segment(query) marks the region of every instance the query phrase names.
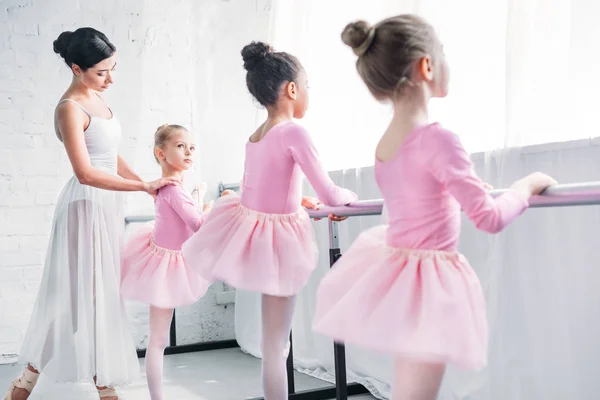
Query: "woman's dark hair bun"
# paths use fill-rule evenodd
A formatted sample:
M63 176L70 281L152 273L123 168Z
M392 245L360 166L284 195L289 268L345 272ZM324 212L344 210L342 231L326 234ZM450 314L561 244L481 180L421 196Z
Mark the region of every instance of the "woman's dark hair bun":
M55 53L59 54L62 58L66 58L66 52L70 37L71 37L72 33L71 31L66 31L61 33L57 39L53 42L53 49Z
M68 67L72 67L74 64L78 66L84 71L90 68L99 62L110 57L116 52L116 48L103 33L95 29L88 27L83 27L72 32L68 31L62 32L53 43L53 50L63 58Z

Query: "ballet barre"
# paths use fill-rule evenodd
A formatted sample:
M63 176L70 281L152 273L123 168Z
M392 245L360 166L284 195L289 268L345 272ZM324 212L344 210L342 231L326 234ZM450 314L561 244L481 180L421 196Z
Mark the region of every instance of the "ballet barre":
M540 195L532 197L529 201L529 208L541 208L592 205L600 205L600 181L594 182L590 182L556 185L548 188ZM309 215L313 218L325 218L331 214L338 216L359 216L380 215L383 207L383 200L379 199L372 200L356 201L346 206L332 207L324 207L318 210L308 210ZM491 190L492 197L497 197L510 190L508 189Z
M290 400L323 400L333 398L340 400L347 400L348 396L369 393L365 387L357 383L347 383L345 348L343 343L334 342L334 366L335 386L296 392L294 379L292 334L290 332L290 351L287 361L288 391ZM600 181L557 185L548 188L542 194L532 197L529 201L529 208L541 208L575 206L600 205ZM372 216L381 214L383 209L383 199L355 201L347 206L331 207L324 207L318 210L307 210L311 218L326 218L331 214L342 217ZM342 256L339 243L338 223L333 221L329 220L329 252L330 268ZM152 221L154 216L132 216L126 218L126 223ZM491 190L492 196L497 197L509 189ZM214 349L226 347L209 347L191 351ZM220 188L220 193L231 185L224 186ZM255 398L254 400L264 400L264 398Z

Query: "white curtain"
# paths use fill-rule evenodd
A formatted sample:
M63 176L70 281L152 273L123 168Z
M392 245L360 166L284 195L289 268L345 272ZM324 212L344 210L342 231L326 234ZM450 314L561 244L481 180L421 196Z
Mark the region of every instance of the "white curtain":
M561 183L600 180L600 143L595 122L596 95L600 89L600 27L597 23L600 4L592 0L408 0L350 1L282 0L273 2L271 40L275 47L297 55L307 70L311 89L311 107L303 123L311 132L328 169L348 169L331 174L339 184L355 190L361 198L380 198L370 167L353 169L372 164L375 145L390 118L390 107L374 102L355 72L353 53L339 39L345 24L358 18L373 22L398 13L415 12L427 18L439 31L451 68L450 96L432 103L432 117L459 134L467 149L473 152L479 175L496 187L507 187L514 179L538 169L554 175ZM489 400L596 399L600 386L593 371L600 357L600 322L596 315L600 308L600 292L596 290L600 252L598 238L600 207L530 210L503 234L492 236L477 232L469 222L463 225L461 249L476 269L486 293L491 334L489 367L478 373L449 369L439 399ZM300 295L293 328L296 369L332 381L333 353L331 341L310 331L317 285L329 268L327 222L316 222L315 227L321 252L319 268ZM377 398L388 398L392 362L387 356L352 347L347 352L349 377L366 385ZM243 349L260 357L260 297L239 291L236 301L236 336ZM339 225L343 251L361 231L379 221L378 217L353 218Z
M310 129L324 161L331 170L372 165L373 149L388 121L391 109L374 101L356 72L353 52L341 42L340 35L347 22L359 19L374 23L386 17L406 12L421 14L434 25L443 42L451 70L450 94L447 98L432 101L432 117L458 133L471 152L584 138L597 135L589 128L595 128L596 97L600 87L600 26L596 23L600 12L600 3L594 0L377 0L367 2L358 0L273 0L270 41L276 48L297 55L307 70L310 85L311 103L308 114L302 123Z

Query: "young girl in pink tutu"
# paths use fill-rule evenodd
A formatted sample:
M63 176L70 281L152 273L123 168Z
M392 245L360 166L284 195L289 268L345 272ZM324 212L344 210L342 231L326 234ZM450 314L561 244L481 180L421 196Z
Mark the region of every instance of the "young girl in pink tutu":
M528 199L556 181L538 172L516 182L509 191L494 199L474 172L469 156L456 135L428 119L428 103L431 98L446 96L448 89L448 69L441 44L433 28L420 18L412 15L401 15L384 20L372 27L363 21L349 24L342 33L342 39L358 55L357 67L359 74L375 98L393 103L394 115L376 150L375 161L375 177L389 212L389 224L364 231L323 280L318 291L314 330L336 340L390 353L396 357L391 396L395 400L430 400L437 396L446 363L454 363L469 369L481 368L486 364L487 331L486 310L483 293L478 278L464 257L457 252L462 209L479 229L492 233L501 231L528 207Z
M156 220L145 225L132 235L124 250L122 269L121 293L125 298L150 304L150 338L146 353L146 371L151 400L163 400L162 374L164 349L168 346L169 330L174 308L181 306L192 304L205 294L209 284L186 264L181 254L181 245L203 224L205 216L181 184L160 188L155 200ZM191 167L195 147L191 135L184 127L177 125L163 125L156 130L154 151L155 157L162 168L162 178L174 178L182 183L183 172ZM204 211L208 212L209 205L205 205Z
M306 176L322 202L331 206L348 204L356 199L356 194L336 186L321 165L317 152L307 131L292 120L304 116L308 106L308 89L306 73L295 56L282 52L275 52L267 44L254 42L242 48L242 55L247 73L247 87L256 100L268 110L268 118L250 137L246 145L246 156L241 195L229 194L219 199L201 229L185 243L182 250L186 261L208 280L222 280L239 289L262 293L262 321L263 387L266 400L281 400L287 398L286 354L296 295L306 283L317 264L317 248L309 216L301 206L311 203L302 197L302 171Z

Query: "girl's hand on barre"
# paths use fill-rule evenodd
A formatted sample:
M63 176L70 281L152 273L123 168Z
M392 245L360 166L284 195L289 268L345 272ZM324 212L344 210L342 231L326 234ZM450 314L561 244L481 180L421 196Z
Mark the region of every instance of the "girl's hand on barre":
M324 205L318 199L313 197L303 196L301 202L301 206L306 208L308 209L319 210ZM321 218L315 218L315 222L321 220Z
M235 193L233 190L227 189L222 192L221 197Z
M514 183L511 188L520 192L529 197L538 195L544 191L547 187L557 184L557 181L553 178L543 173L539 172L534 173L529 175Z
M331 214L330 214L328 218L332 221L336 222L340 222L345 220L349 217L345 216L342 217Z
M302 206L309 209L318 210L323 207L323 203L322 203L316 198L312 197L304 196L301 203ZM338 222L346 220L349 217L342 217L331 214L327 217L333 221ZM315 222L320 220L323 218L315 218Z
M529 188L531 192L532 196L538 195L544 191L547 187L557 184L557 181L553 178L545 174L540 172L536 172L528 176L527 178L529 182Z
M316 198L307 196L303 196L301 201L301 205L306 208L316 210L322 208L323 204Z
M484 182L483 185L485 189L489 191L493 190L493 186L488 183Z

